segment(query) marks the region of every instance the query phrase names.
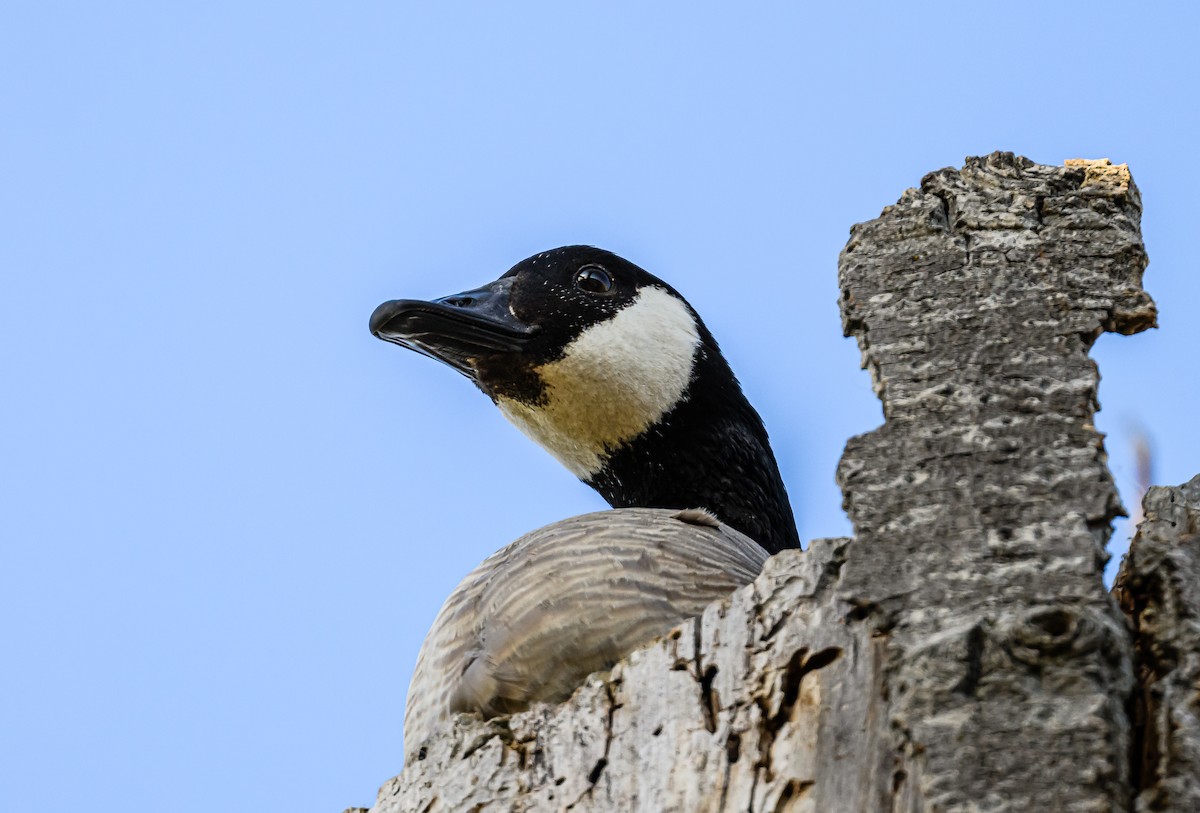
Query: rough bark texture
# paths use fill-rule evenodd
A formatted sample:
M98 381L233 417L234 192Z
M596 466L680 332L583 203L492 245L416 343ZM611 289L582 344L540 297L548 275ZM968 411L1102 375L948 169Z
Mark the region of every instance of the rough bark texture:
M1154 324L1154 306L1139 285L1146 260L1139 233L1140 199L1126 168L1102 162L1071 162L1059 169L999 153L931 174L873 221L855 226L839 262L845 332L856 337L885 408L885 426L849 441L838 474L856 535L776 555L757 581L583 686L569 702L487 722L461 717L380 791L373 813L453 811L921 811L1128 810L1134 791L1133 732L1127 710L1133 684L1133 647L1123 618L1101 582L1111 518L1122 510L1105 464L1102 439L1092 426L1098 374L1086 351L1101 331L1135 332ZM1182 694L1198 665L1179 659L1167 676ZM1158 770L1196 757L1193 738L1156 763ZM1194 637L1169 645L1196 651Z
M904 810L1116 810L1128 807L1129 729L1124 705L1132 682L1128 636L1101 582L1112 518L1122 511L1093 423L1099 374L1086 352L1103 330L1133 333L1153 324L1155 311L1139 283L1147 260L1139 235L1140 200L1126 169L1105 163L1047 167L1003 153L930 174L876 220L855 227L840 263L844 327L857 338L885 409L885 426L849 442L838 473L861 555L850 556L842 579L846 596L872 615L889 640L885 682L889 694L891 799L880 802Z
M1138 781L1137 811L1200 812L1200 475L1179 488L1151 487L1144 501L1144 519L1123 563L1114 590L1134 626L1139 684L1134 703L1136 746L1134 767Z

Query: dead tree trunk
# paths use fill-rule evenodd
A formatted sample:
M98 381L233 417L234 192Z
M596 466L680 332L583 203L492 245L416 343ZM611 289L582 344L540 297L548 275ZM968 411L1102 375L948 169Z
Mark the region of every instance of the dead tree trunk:
M1114 590L1134 626L1138 676L1133 706L1134 756L1133 765L1138 811L1170 811L1174 813L1200 812L1200 474L1180 488L1151 487L1144 501L1144 519L1123 563Z
M455 811L926 811L1128 811L1142 780L1153 779L1162 794L1146 801L1193 811L1200 754L1195 697L1200 658L1196 485L1167 509L1152 501L1148 522L1190 522L1190 553L1176 555L1164 525L1135 551L1123 582L1140 630L1141 669L1157 682L1143 693L1147 735L1130 723L1136 650L1126 621L1101 583L1111 520L1121 509L1093 422L1098 374L1087 349L1103 330L1134 333L1154 324L1154 306L1139 284L1146 261L1139 230L1140 198L1125 166L1074 161L1059 169L998 153L930 174L877 219L854 227L839 262L845 332L856 337L885 409L885 425L848 443L838 474L856 535L776 555L758 580L584 686L567 702L488 722L463 717L422 747L419 758L382 788L372 813Z

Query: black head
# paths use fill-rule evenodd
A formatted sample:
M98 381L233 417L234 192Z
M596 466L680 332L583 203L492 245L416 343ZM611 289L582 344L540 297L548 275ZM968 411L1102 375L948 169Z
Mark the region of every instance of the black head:
M467 376L496 403L506 417L616 506L706 507L771 550L798 545L792 514L760 419L747 402L716 343L692 308L673 288L627 260L595 247L571 246L544 252L521 262L489 285L432 301L398 300L381 304L371 316L371 332L378 337L436 358ZM743 490L723 497L713 490ZM759 504L774 501L774 510Z
M370 325L373 335L441 360L473 380L494 401L503 396L533 404L545 399L544 385L530 374L534 369L563 357L571 343L588 328L607 321L635 302L644 288L653 287L670 294L699 323L684 299L668 285L632 263L608 251L588 246L569 246L542 252L517 264L498 279L478 288L431 301L397 300L381 304L372 315Z

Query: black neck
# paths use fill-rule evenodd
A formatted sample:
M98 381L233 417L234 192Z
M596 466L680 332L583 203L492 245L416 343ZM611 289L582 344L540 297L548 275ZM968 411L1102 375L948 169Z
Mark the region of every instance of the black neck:
M746 400L720 352L701 352L688 397L657 425L612 454L601 471L587 482L614 507L707 508L723 521L752 538L770 553L801 546L792 511L762 420Z

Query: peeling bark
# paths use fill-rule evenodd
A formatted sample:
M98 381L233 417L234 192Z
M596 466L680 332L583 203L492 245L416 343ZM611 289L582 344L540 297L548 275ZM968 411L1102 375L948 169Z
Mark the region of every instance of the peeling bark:
M1146 259L1139 232L1140 198L1125 166L1074 161L1059 169L998 153L931 174L876 219L854 227L839 264L844 330L856 337L884 407L885 425L848 443L837 475L856 534L773 556L759 579L582 686L568 702L487 721L461 715L381 790L371 813L458 811L913 811L1126 811L1136 793L1129 703L1134 687L1134 650L1125 620L1101 583L1110 521L1122 511L1093 422L1098 374L1087 350L1102 331L1136 332L1154 324L1155 308L1140 286ZM1194 722L1196 663L1175 654L1170 670L1142 655L1162 687L1152 713L1175 709L1165 723L1172 732ZM1133 587L1142 620L1138 651L1195 652L1198 638L1167 638L1146 619L1146 608L1182 607L1160 583L1157 591ZM1193 738L1159 744L1152 767L1162 788L1200 753ZM1196 579L1194 555L1175 580ZM1198 616L1194 589L1185 614L1192 624Z

